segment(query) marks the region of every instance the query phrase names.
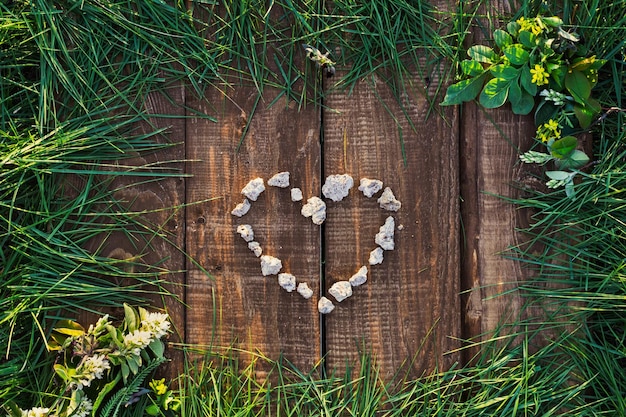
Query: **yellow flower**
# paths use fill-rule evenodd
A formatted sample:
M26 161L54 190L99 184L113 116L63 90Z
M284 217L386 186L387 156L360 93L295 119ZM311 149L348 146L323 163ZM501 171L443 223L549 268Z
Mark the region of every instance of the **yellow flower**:
M548 81L549 75L545 69L539 64L535 64L534 69L530 69L531 77L532 75L531 82L539 86L546 84L548 84Z
M168 388L165 384L165 378L158 380L153 380L148 384L157 395L163 395L167 392Z
M542 33L543 29L536 21L536 20L527 19L523 17L521 17L516 21L520 26L520 30L532 32L533 34L538 35Z
M547 142L551 139L559 139L561 136L561 132L559 124L557 120L551 119L545 123L539 126L536 133L536 137L543 142Z

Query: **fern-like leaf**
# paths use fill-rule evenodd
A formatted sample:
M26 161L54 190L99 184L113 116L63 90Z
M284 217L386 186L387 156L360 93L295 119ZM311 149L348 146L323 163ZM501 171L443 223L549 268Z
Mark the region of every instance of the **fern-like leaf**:
M155 358L149 362L143 367L139 371L135 377L133 377L127 385L115 393L102 409L101 413L101 417L117 417L121 406L128 401L133 394L138 391L144 381L156 368L167 360L166 358Z

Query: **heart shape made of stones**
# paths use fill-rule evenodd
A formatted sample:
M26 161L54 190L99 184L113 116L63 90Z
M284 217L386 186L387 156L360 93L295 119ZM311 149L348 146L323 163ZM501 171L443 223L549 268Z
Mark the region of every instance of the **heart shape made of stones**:
M263 250L259 242L254 240L254 230L250 224L238 224L235 230L248 245L248 247L260 260L262 276L277 275L279 284L284 290L291 292L295 290L305 299L310 299L314 293L305 282L297 283L296 277L288 272L280 272L282 268L282 260L270 255L263 255ZM368 262L370 266L382 264L385 250L394 250L395 221L393 216L388 216L385 222L380 228L374 239L377 247L371 251ZM348 174L336 174L327 177L322 188L322 193L324 197L336 202L343 200L349 193L354 184L353 178ZM352 288L365 284L367 280L368 268L364 265L351 277L347 280L335 282L328 290L329 294L333 296L338 303L353 295ZM266 190L264 179L259 177L249 181L240 193L244 195L244 200L232 210L231 214L240 218L246 215L251 207L251 202L257 201L258 197ZM320 225L326 220L326 204L321 198L313 196L301 207L301 215L311 218L313 224ZM391 189L387 186L377 200L381 209L393 212L397 212L401 207L401 202L397 200ZM362 178L358 188L366 198L371 198L384 188L382 181L376 179ZM290 187L290 172L284 171L272 176L267 182L268 186L282 188ZM318 311L323 314L327 314L334 310L335 306L331 300L325 296L321 296L318 302ZM294 203L303 201L302 191L298 188L290 188L291 199Z

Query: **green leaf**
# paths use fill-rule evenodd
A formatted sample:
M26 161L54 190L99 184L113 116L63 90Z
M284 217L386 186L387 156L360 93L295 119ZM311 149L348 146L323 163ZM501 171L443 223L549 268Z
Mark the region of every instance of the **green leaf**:
M125 303L124 304L125 320L126 328L129 333L134 331L138 329L140 324L140 319L137 313L134 308L129 305Z
M85 332L84 328L78 323L70 320L62 320L57 323L57 327L53 329L53 331L61 334L75 337L83 335Z
M129 367L126 362L123 362L119 365L121 366L123 380L125 384L130 374L130 370Z
M547 171L546 174L550 179L558 181L566 181L571 177L571 173L563 171Z
M148 346L153 353L154 353L157 358L163 358L164 356L164 346L163 342L159 339L154 339Z
M537 127L545 123L550 119L557 119L557 114L560 110L560 108L555 106L552 102L548 101L544 101L542 100L538 106L535 112L534 120Z
M510 90L509 95L509 99L512 105L512 110L514 114L523 115L529 114L532 110L535 104L534 97L521 89L517 83L513 83ZM515 86L516 93L522 93L514 102L513 97L513 92Z
M443 102L439 105L446 106L460 104L464 102L470 101L476 98L480 92L487 73L473 78L461 81L448 87Z
M151 404L145 408L145 412L149 415L153 416L157 416L160 414L160 410L157 404Z
M531 95L534 96L537 94L537 85L531 82L532 78L528 64L520 68L521 76L520 82L523 89Z
M486 84L479 98L479 101L482 106L486 108L494 108L502 106L506 102L511 82L503 79L494 78Z
M575 190L573 180L573 178L569 178L571 179L565 183L565 188L566 196L572 200L574 200L576 195L575 194Z
M584 152L579 150L576 150L570 154L567 158L560 159L556 161L557 167L561 169L577 169L582 167L588 163L590 159Z
M583 105L577 104L573 106L574 113L581 127L585 128L589 127L592 122L594 118L601 110L600 104L594 99L590 98L586 101L587 105Z
M589 98L591 93L591 87L589 82L586 76L582 72L575 70L570 70L565 76L565 86L572 96L576 102L584 105Z
M598 60L596 60L595 55L594 56L588 57L581 57L573 60L573 62L571 66L571 70L572 69L580 71L584 71L588 69L598 69L594 67Z
M519 44L513 44L503 49L503 53L509 60L512 64L517 65L522 65L528 62L530 57L529 53L525 50L523 46Z
M566 31L559 27L557 31L558 35L562 38L569 41L573 42L577 42L579 41L579 37L576 33L572 33L566 32Z
M518 38L521 44L527 48L531 49L535 47L537 43L536 41L537 37L532 32L526 31L519 31L519 35Z
M127 364L129 369L132 374L137 374L138 370L139 372L140 365L138 362L136 355L131 357L127 359Z
M497 78L509 81L515 79L519 74L520 70L511 66L503 64L493 66L490 70L491 74L496 78Z
M463 60L460 64L461 69L463 73L467 75L472 77L480 75L484 72L484 68L479 62L472 60Z
M578 143L577 139L573 136L566 136L557 140L551 145L550 150L551 153L555 158L562 159L566 158L572 154L576 148Z
M520 26L517 22L513 21L512 21L507 24L507 32L513 36L517 36L518 32L519 32Z
M567 67L565 65L561 65L550 70L551 80L556 84L554 89L561 92L565 86L564 84L567 71Z
M512 44L513 40L510 34L500 29L496 29L494 32L494 40L497 46L502 49L507 46Z
M560 26L563 25L563 20L557 16L552 16L550 17L541 17L542 22L546 25L548 26L555 27L555 28Z
M98 415L97 412L105 398L118 383L121 379L121 375L117 373L115 379L103 386L100 390L93 404L93 409L91 415Z
M53 368L55 372L61 379L67 383L70 379L71 375L70 369L63 365L59 364L55 364Z
M467 52L469 57L478 62L489 63L494 63L495 60L497 60L497 56L493 49L487 46L481 45L475 45L470 47Z

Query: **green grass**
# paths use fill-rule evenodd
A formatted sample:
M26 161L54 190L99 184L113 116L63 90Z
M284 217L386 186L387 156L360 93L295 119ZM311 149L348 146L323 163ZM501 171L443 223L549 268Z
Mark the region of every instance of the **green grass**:
M43 342L53 321L69 313L117 308L125 302L141 304L154 295L170 296L163 286L171 272L160 263L148 264L140 257L128 260L107 258L101 250L113 234L126 236L140 255L150 250L153 240L174 241L161 225L149 224L144 211L135 211L116 197L121 190L182 176L181 161L171 160L137 166L130 158L136 155L149 156L172 148L167 122L173 115L149 113L144 97L156 94L173 102L173 90L186 82L188 94L202 94L211 85L227 93L240 84L256 87L259 97L267 87L275 88L299 106L319 105L330 88L352 89L356 82L380 77L399 99L413 76L437 80L437 92L450 80L452 65L464 58L465 38L479 17L490 22L495 16L478 16L479 5L489 6L489 0L459 2L456 9L442 11L416 1L335 2L278 0L270 3L257 0L225 2L221 8L211 1L193 3L194 19L180 2L102 2L94 0L49 2L39 1L2 3L0 23L0 379L0 404L16 398L24 407L39 405L52 377L51 361ZM504 325L492 338L480 343L480 352L470 365L453 367L412 380L399 375L392 381L382 381L374 358L364 353L358 367L339 377L320 366L304 372L283 359L274 362L256 353L254 362L240 368L237 351L188 351L185 373L178 378L185 416L333 416L626 415L626 360L626 142L622 93L625 85L626 18L624 1L550 1L551 11L576 28L591 51L608 61L601 71L596 95L607 113L594 127L594 161L576 186L577 199L568 199L562 190L546 193L528 191L512 204L534 210L534 223L523 231L534 249L512 248L509 254L537 272L521 289L529 308L545 307L546 316ZM320 70L304 58L303 42L332 53L339 76L323 82ZM517 13L535 14L543 2L525 1ZM255 368L272 369L267 382L257 382ZM84 249L93 240L103 241L94 252ZM171 214L181 207L155 208ZM436 98L428 97L435 111Z

